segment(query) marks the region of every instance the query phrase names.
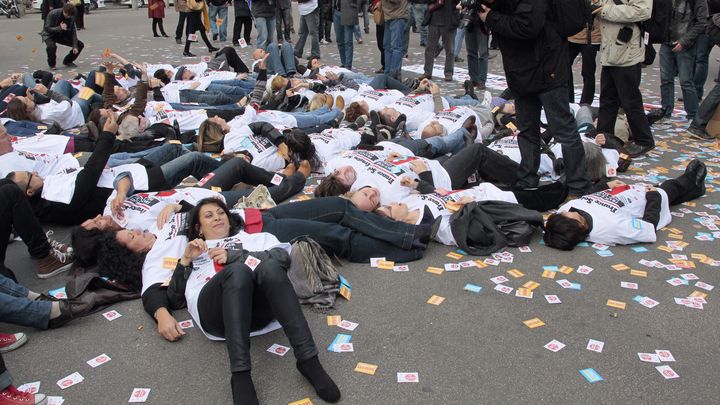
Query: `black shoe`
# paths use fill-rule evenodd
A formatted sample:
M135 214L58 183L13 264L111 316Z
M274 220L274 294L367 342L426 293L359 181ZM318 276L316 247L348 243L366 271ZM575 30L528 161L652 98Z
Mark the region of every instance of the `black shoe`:
M687 130L688 133L694 138L706 141L714 141L716 138L709 134L702 128L697 127L692 125L690 125Z
M628 170L632 163L632 159L627 155L623 154L621 154L619 159L618 160L618 165L617 172L622 173L626 172ZM625 157L622 156L627 156Z
M175 39L175 40L177 44L183 44L183 43L182 39L178 38Z
M652 125L657 122L671 115L663 108L657 108L649 111L646 115L647 118L650 125Z
M160 35L154 34L153 37L158 38L156 37L160 37Z
M210 53L211 53L219 51L219 48L213 47L212 46L208 47L209 54Z
M218 39L218 34L214 34L212 35L213 41L217 41Z
M76 64L72 62L66 63L63 62L63 64L65 67L72 68L77 68L77 65Z
M160 34L162 35L162 37L168 38L169 36L165 33Z
M368 27L364 28L364 30L365 34L369 34L370 31Z
M370 121L371 123L370 128L374 130L381 122L379 114L377 111L372 110L371 112L370 110Z
M685 175L688 175L693 182L696 187L696 192L692 192L687 196L689 200L700 197L706 193L705 179L707 174L707 169L704 163L697 159L693 159L687 166L685 171Z
M183 52L183 56L186 57L195 57L196 55L188 51L187 52Z
M644 146L633 143L630 143L625 146L625 150L632 159L645 154L656 147L654 145Z
M466 95L468 95L475 100L479 100L475 92L474 91L474 85L472 81L470 80L465 80L463 84L464 90Z
M59 317L49 320L48 327L51 329L58 328L75 319L83 316L89 313L93 308L95 304L96 298L95 294L89 294L79 300L63 300L59 301L61 315Z
M397 127L394 133L393 139L394 138L410 138L409 135L408 131L406 130L406 126L405 122L401 122Z
M381 67L375 71L374 72L375 74L379 74L384 73L384 67Z

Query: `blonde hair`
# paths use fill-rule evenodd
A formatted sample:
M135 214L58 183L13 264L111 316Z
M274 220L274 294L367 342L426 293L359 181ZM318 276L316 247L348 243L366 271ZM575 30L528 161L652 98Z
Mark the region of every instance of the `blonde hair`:
M279 90L284 87L287 83L287 79L279 75L277 75L272 79L271 84L271 90L274 92Z

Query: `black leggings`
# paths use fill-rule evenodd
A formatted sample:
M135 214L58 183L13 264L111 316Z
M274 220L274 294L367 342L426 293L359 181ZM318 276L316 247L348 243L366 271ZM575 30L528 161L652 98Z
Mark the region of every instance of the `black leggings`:
M284 265L273 259L263 259L254 271L240 261L228 265L205 284L198 297L198 311L201 325L207 333L226 339L232 373L251 370L250 345L250 332L264 327L275 317L281 324L299 363L317 355L318 351L292 285L288 279Z
M51 249L44 231L38 220L34 214L28 199L20 188L13 182L4 178L0 182L0 265L4 265L7 247L11 230L14 227L16 233L22 238L23 242L27 245L30 256L36 258L46 257Z
M236 16L234 21L233 28L233 35L232 39L233 45L237 45L239 40L242 35L248 45L250 45L251 40L252 24L252 17L248 16Z
M152 25L152 29L154 36L158 36L157 32L157 28L159 27L161 35L166 36L163 25L163 19L161 18L153 18Z

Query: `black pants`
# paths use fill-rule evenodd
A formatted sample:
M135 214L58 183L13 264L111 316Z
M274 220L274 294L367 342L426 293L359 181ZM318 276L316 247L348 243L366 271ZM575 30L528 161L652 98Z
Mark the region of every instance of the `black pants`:
M615 124L619 108L622 107L627 118L633 141L637 144L643 146L651 146L655 143L643 106L643 99L639 88L641 77L641 66L639 64L628 67L619 67L603 66L601 71L600 88L600 104L598 120L598 132L614 133Z
M152 28L153 34L154 36L158 36L157 32L157 28L159 27L161 35L166 36L163 25L163 19L161 18L153 18L152 21Z
M4 360L2 356L2 354L0 354L0 391L6 389L12 382L12 378L10 374L5 365Z
M664 181L657 187L664 190L668 197L669 206L680 204L698 197L700 193L699 192L698 187L690 176L683 174L677 178Z
M275 17L276 19L276 31L277 35L278 43L284 38L287 43L291 41L292 15L292 7L287 9L277 9Z
M592 104L594 99L595 87L596 57L600 45L584 44L580 44L569 42L569 66L570 72L568 82L569 98L571 103L575 102L574 86L573 81L572 68L574 61L578 54L581 54L582 62L581 74L583 79L583 89L579 104Z
M212 45L209 40L207 36L205 28L203 24L202 17L202 12L195 11L187 13L187 23L186 36L188 36L199 31L202 39L208 48L212 48ZM191 43L194 42L186 38L184 52L189 52Z
M85 29L84 22L85 10L85 6L84 1L81 1L79 6L76 7L76 11L77 11L75 19L76 27L78 29Z
M591 185L586 172L585 156L582 142L578 133L576 122L569 108L569 103L567 97L567 89L563 86L537 94L516 96L516 114L519 132L518 137L518 144L521 155L521 161L517 176L518 186L525 188L537 187L539 180L538 172L540 161L540 126L541 112L543 107L548 121L548 130L552 132L554 138L562 147L565 164L566 183L570 192L575 195L583 195L590 189Z
M73 62L78 58L84 47L84 43L78 39L77 44L78 54L73 54L72 49L72 38L68 35L63 35L61 36L54 36L48 37L45 41L47 57L48 66L53 69L56 65L56 58L57 46L58 44L67 46L71 48L67 55L63 58L63 64L69 64Z
M376 25L376 40L377 46L381 56L381 66L384 71L385 65L384 40L384 25Z
M35 215L27 198L19 187L14 182L4 179L0 181L0 264L4 264L10 234L13 227L18 236L22 238L23 242L27 245L30 256L36 258L46 257L51 249L44 231Z
M442 40L442 45L445 50L445 54L444 75L452 75L454 71L454 53L456 28L449 26L434 26L432 25L427 27L428 30L427 43L424 54L424 74L427 76L432 76L435 57L440 40Z
M179 12L179 16L178 23L176 28L175 39L178 40L182 38L188 12Z
M513 185L519 180L517 176L519 165L509 158L493 150L482 144L472 144L445 161L442 165L448 173L451 179L453 189L461 189L467 183L467 179L477 171L481 178L485 181L496 183L502 183L508 185Z
M250 332L265 327L274 317L279 321L293 349L297 361L305 361L317 355L318 351L292 285L286 274L287 269L271 258L261 261L254 271L242 263L237 262L226 266L202 287L198 300L198 311L202 328L210 334L225 338L232 372L247 371L251 369L250 348Z
M218 51L215 55L215 59L221 55L224 55L227 62L233 69L236 73L249 73L249 69L244 63L237 53L237 51L233 47L227 46Z
M240 16L235 18L233 26L233 35L232 39L233 45L238 44L238 41L242 35L248 45L250 45L251 39L252 25L252 17L248 16Z
M333 20L332 19L332 13L330 13L330 18L324 13L320 12L319 17L319 23L318 32L319 40L324 39L331 42L331 32Z

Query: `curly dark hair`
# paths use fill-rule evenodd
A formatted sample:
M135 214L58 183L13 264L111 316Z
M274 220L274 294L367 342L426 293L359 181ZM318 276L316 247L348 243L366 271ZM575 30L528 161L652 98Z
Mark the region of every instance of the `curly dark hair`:
M94 265L97 263L100 241L104 231L97 229L86 229L78 226L73 228L71 235L72 239L72 245L74 253L75 262L79 265L86 268Z
M142 290L142 270L146 253L137 253L130 250L126 247L118 242L116 238L117 231L101 231L98 242L99 247L97 261L99 274L114 280L119 283L125 285L130 291L139 292Z
M228 216L230 224L230 231L228 236L234 235L244 228L244 223L241 217L237 214L231 213L226 204L217 198L211 197L200 200L192 210L188 213L187 222L187 235L189 240L191 241L198 238L203 238L200 234L200 211L203 206L213 204L221 207L227 216Z
M312 170L317 171L322 167L322 162L317 154L315 146L306 132L300 129L294 127L286 136L285 143L289 150L293 152L292 158L294 163L297 165L303 160L308 160L311 165Z
M315 197L322 197L339 196L344 194L350 191L350 187L343 184L338 178L333 175L329 175L323 178L316 188L314 192Z

